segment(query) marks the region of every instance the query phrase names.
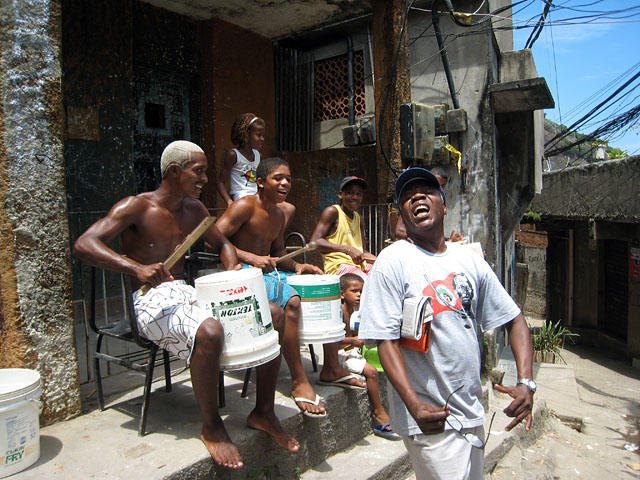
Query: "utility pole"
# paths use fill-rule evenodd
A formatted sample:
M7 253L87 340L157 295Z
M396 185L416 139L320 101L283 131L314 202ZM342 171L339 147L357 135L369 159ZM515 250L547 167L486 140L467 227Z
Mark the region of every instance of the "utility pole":
M400 128L399 117L400 105L411 101L410 84L409 55L407 25L403 27L403 23L408 21L405 16L407 6L404 0L373 0L374 85L377 138L376 156L378 176L377 194L380 202L393 201L395 176L389 165L398 172L402 169L401 158Z

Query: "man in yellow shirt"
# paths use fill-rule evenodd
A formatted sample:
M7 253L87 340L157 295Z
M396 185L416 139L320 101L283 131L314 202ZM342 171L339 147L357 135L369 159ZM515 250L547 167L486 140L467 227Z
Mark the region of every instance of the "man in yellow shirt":
M367 182L362 178L355 176L347 176L341 182L338 194L340 205L333 205L325 208L312 235L311 241L315 241L323 258L325 273L340 276L349 273L353 273L366 280L367 274L371 268L376 257L364 249L364 226L362 220L356 210L362 202L364 191L367 187Z

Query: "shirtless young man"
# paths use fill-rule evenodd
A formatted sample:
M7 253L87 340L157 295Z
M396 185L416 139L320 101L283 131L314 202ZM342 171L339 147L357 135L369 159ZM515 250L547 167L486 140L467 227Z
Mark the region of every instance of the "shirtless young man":
M289 285L283 282L275 268L277 258L285 254L284 240L283 236L286 223L285 215L277 204L284 202L291 188L291 176L288 163L279 157L262 160L256 174L258 189L258 193L233 202L215 225L235 245L240 261L262 269L265 274L269 299L285 309L286 325L282 350L292 376L292 395L303 414L311 417L326 416L325 409L309 382L302 366L298 331L301 314L300 297ZM349 376L349 372L340 365L336 353L326 356L320 378L328 382ZM292 258L277 266L299 274L323 274L322 270L313 265L299 263ZM348 383L353 386L364 388L365 383L352 378Z
M148 283L153 288L142 296L138 290L134 295L134 304L141 334L190 363L192 385L204 420L201 437L215 462L229 468L241 468L243 464L239 451L228 435L218 411L217 398L219 362L224 343L223 326L196 304L195 289L176 279L184 270L184 262L180 261L169 271L162 263L209 212L198 199L207 180L207 159L201 148L191 142L177 141L166 146L161 158L162 182L157 190L126 198L115 204L106 217L93 224L77 241L74 248L74 254L88 264L130 275L134 289ZM279 357L257 368L258 375L256 407L247 418L248 426L269 433L277 443L294 452L299 449L299 443L285 432L274 412L275 387L281 361ZM220 251L222 261L226 269L236 268L238 259L235 249L216 227L212 226L203 236L208 243ZM272 307L273 326L281 331L284 325L282 310ZM116 252L105 245L118 237L122 254ZM170 314L162 313L167 307L173 307Z

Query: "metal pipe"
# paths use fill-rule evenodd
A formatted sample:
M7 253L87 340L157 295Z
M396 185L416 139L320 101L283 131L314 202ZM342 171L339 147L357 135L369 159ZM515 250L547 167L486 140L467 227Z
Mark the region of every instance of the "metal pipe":
M349 125L355 125L355 92L354 83L353 62L354 64L353 55L353 42L351 37L349 34L345 34L345 39L347 43L347 52L348 74L348 113Z
M447 53L442 36L439 23L439 15L435 7L438 0L433 0L431 9L432 11L432 21L441 57L445 74L450 92L452 103L454 109L460 109L456 92L453 78L449 64ZM445 2L449 7L450 2Z

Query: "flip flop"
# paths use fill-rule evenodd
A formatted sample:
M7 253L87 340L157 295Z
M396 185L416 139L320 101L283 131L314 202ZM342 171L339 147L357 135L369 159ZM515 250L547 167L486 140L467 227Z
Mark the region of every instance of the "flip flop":
M347 383L349 380L354 379L360 380L360 378L354 374L350 374L332 381L326 381L319 379L316 382L317 385L330 386L335 386L348 389L357 390L364 390L367 388L354 385Z
M319 418L326 417L326 411L321 413L316 413L310 412L301 408L296 402L308 403L313 405L318 406L321 400L318 394L315 395L315 401L308 399L304 397L297 397L291 396L296 403L297 408L298 407L302 414L311 418Z
M391 428L389 423L386 424L373 426L374 435L390 440L395 440L399 438ZM389 430L386 429L389 428Z

